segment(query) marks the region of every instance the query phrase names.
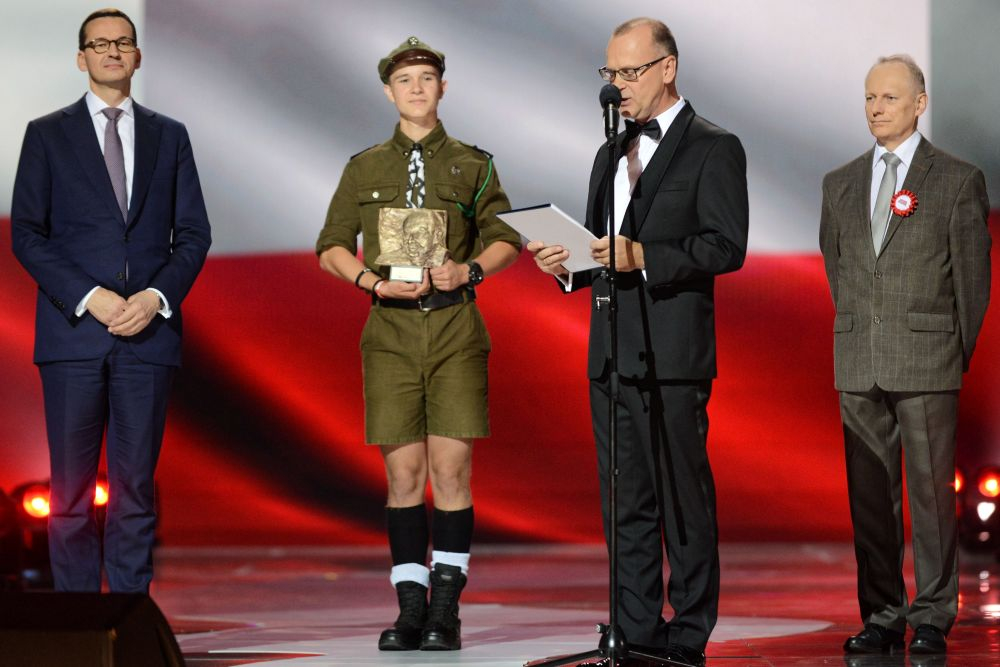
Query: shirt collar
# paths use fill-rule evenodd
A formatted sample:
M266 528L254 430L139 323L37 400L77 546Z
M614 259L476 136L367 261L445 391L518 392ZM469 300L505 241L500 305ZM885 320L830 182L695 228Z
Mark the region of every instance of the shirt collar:
M659 140L655 140L651 137L647 136L647 138L657 144L663 139L670 127L679 114L685 104L684 97L679 97L677 102L646 123L656 120L660 128L660 133ZM630 119L627 122L635 122Z
M660 141L664 137L686 103L683 97L679 97L677 102L664 111L655 118L660 126Z
M912 135L909 137L892 151L900 160L905 167L909 168L922 137L919 131L914 131ZM883 146L876 143L873 156L872 168L874 169L881 160L883 155L889 151Z
M95 94L90 90L88 90L85 97L88 111L92 117L102 113L102 110L109 106ZM124 115L129 117L134 118L134 110L133 99L129 96L116 107L122 109Z
M410 151L414 143L418 143L423 147L423 157L433 157L438 150L442 147L447 139L447 135L445 131L442 123L439 121L429 134L424 137L421 141L415 142L402 132L398 123L397 123L392 140L393 146L407 157L409 157Z

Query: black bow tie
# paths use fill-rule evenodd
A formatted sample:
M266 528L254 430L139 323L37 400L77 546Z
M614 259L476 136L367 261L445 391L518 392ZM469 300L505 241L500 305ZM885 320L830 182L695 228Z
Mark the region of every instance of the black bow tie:
M625 124L626 140L631 141L641 134L645 134L657 142L661 136L661 131L658 120L654 119L640 126L637 122L630 120L626 120Z

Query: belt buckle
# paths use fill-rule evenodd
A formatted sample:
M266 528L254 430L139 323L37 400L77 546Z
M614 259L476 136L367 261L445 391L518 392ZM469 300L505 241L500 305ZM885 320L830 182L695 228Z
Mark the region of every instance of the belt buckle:
M417 298L418 309L422 312L428 312L432 310L432 308L424 305L424 297L423 295Z

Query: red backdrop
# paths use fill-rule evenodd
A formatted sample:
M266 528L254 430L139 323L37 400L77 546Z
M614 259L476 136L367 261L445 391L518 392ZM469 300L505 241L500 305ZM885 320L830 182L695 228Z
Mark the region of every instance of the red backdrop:
M383 471L377 450L364 447L358 340L368 306L364 296L349 284L322 274L312 253L211 258L185 305L185 364L176 380L159 476L162 539L167 544L236 543L303 543L326 544L382 542ZM716 291L720 374L710 405L709 445L718 488L722 539L847 539L850 534L837 399L832 386L832 308L819 255L751 255L742 271L718 279ZM473 475L478 539L529 541L600 541L599 503L585 379L588 293L564 295L523 256L514 267L484 283L479 301L493 339L490 391L492 438L477 441ZM34 285L10 254L9 222L0 247L0 478L0 489L47 475L39 379L30 361L33 335ZM994 365L1000 356L1000 325L989 315L962 399L959 456L971 462L995 457Z

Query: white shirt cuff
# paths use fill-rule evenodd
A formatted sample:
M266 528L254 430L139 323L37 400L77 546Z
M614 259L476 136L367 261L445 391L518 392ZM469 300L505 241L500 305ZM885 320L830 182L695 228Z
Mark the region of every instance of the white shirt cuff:
M99 288L99 286L96 286L88 292L78 304L74 312L77 317L82 317L87 311L86 307L88 302L91 297Z
M158 296L163 306L158 312L161 316L168 320L173 314L168 301L164 295L157 289L151 287L146 289L148 291L152 291Z

